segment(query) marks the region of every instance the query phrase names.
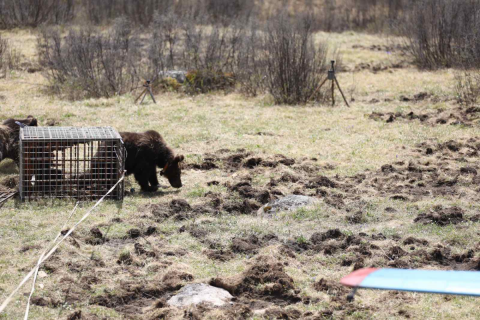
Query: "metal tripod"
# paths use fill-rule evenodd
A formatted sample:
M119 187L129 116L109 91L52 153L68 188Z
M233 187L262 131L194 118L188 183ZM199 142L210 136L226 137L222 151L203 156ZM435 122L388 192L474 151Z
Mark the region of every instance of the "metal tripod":
M141 93L135 100L134 103L138 103L137 102L143 94L143 97L140 103L141 105L148 93L150 95L154 103L156 103L156 101L153 94L151 90L151 84L150 86L151 81L150 80L146 80L143 85L145 88Z
M350 107L347 101L336 77L335 72L335 61L331 59L331 68L332 69L328 70L328 75L326 79L322 81L311 96L310 101L318 92L327 81L327 80L331 80L331 88L332 106L336 105L335 104L335 96L334 92L335 88L335 83L342 96L344 101L348 107Z

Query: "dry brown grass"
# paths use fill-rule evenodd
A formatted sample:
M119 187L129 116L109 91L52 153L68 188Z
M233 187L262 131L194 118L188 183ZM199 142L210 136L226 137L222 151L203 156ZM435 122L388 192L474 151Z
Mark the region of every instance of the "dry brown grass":
M426 111L453 107L454 71L423 72L409 67L374 73L368 70L343 72L337 76L348 96L356 98L349 109L340 103L334 108L323 106L290 107L273 105L268 95L249 100L238 94L210 94L191 97L172 93L157 96L157 104L133 105L134 94L114 98L71 102L50 96L43 86L47 83L39 73L14 72L5 79L0 79L1 119L33 115L43 124L52 117L65 126L108 125L123 131L158 130L178 153L184 153L188 163L199 161L202 155L223 148L231 149L242 148L264 157L279 153L296 159L316 157L320 164L332 164L336 169L318 172L324 176L349 175L377 169L384 164L409 159L412 155L407 151L418 143L431 139L441 142L480 135L478 126L471 127L446 125L428 126L415 121L398 121L388 124L371 120L367 115L374 111ZM205 246L187 233L177 233L181 226L202 223L210 230L207 238L227 246L234 235L253 233L260 234L274 233L282 240L302 237L309 238L312 233L337 228L355 233L359 232L410 235L428 239L431 243L454 244L452 249L459 251L477 244L477 223L460 228L412 225L413 212L431 207L435 204L460 205L474 214L480 207L468 199L438 198L416 202L418 209L412 209L412 204L366 195L364 200L370 204L367 222L355 226L347 223L342 212L322 203L313 210L282 214L272 220L249 215L201 215L193 221L167 220L156 225L160 233L139 241L154 248L171 250L186 249L186 255L165 257L174 269L181 265L199 281L213 277L237 274L245 268L245 262L249 257L238 255L230 261L222 263L211 261L203 253ZM10 203L0 210L0 301L6 296L34 264L43 247L52 239L74 203ZM222 184L248 174L246 168L232 175L221 170L205 171L186 170L183 176L184 187L179 191L169 188L153 196L145 196L137 193L126 198L123 204L106 203L75 232L81 239L96 225L112 239L123 239L130 228L146 225L149 213L143 209L147 204L165 203L175 198L184 198L192 204L201 203L206 192L226 192L225 187L206 186L206 181L217 180ZM412 318L449 319L475 319L480 311L477 301L467 297L449 297L408 293L396 296L388 292L360 291L355 303L358 308L346 317L357 319L403 318L398 312L405 309ZM38 296L54 296L63 301L68 294L58 289L65 288L60 279L71 276L77 282L83 274L95 272L102 282L93 286L92 297L117 288L119 281L131 279L151 279L164 273L166 269L156 269L158 261L148 260L146 266L139 269L117 266L112 269L93 270L85 267L91 256L99 256L105 261L115 261L122 251L133 251L133 241L117 245L101 246L82 245L79 249L67 243L56 256L84 266L80 273L61 269L37 281ZM294 306L303 311L320 311L330 308L329 296L314 290L311 284L323 277L336 281L348 273L352 267L339 267L340 256L299 255L294 259L288 258L287 273L292 276L302 293L320 299L316 304ZM361 63L390 65L404 59L400 54L369 50L370 45L389 45L391 40L362 34L347 33L343 34L320 34L336 44L343 53L343 61L349 71ZM101 318L116 319L122 316L111 309L89 304L83 299L81 306L75 306L68 302L57 308L33 306L31 319L64 319L76 308ZM28 59L35 60L35 36L26 30L4 34ZM25 304L26 286L0 319L21 319ZM411 95L425 91L437 96L439 101L399 102L400 95ZM262 186L283 171L278 169L259 171L254 178L255 185ZM278 246L266 246L259 253L278 257ZM0 178L12 173L11 163L3 162L0 166ZM396 207L396 215L385 213L385 207ZM87 204L74 217L75 222L91 204ZM126 186L139 189L131 177ZM122 223L109 223L114 218L122 218ZM24 246L33 246L29 251L19 251ZM354 44L366 47L353 49ZM379 103L368 103L377 98ZM372 257L372 262L382 257Z

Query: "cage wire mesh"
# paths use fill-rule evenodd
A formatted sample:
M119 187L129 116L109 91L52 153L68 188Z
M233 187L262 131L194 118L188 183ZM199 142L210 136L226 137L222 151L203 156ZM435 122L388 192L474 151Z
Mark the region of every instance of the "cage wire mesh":
M28 126L20 129L20 168L19 191L21 200L33 200L41 198L75 198L81 200L93 200L101 198L122 176L125 164L125 151L120 134L114 129L110 127L34 127ZM124 191L124 185L123 180L108 197L116 199L123 199Z

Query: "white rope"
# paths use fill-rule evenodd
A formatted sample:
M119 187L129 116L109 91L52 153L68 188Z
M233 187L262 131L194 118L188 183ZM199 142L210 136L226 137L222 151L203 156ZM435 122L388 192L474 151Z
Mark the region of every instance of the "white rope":
M39 269L43 258L48 251L56 242L61 235L62 231L67 225L70 219L75 212L78 206L79 202L77 202L75 206L71 212L68 218L64 224L61 228L54 240L51 243L43 252L38 260L37 264L35 268L34 277L32 282L32 286L30 294L27 301L27 305L24 320L28 319L31 298L35 290L35 285Z
M53 247L41 260L40 263L42 263L48 259L57 249L62 242L73 232L75 228L87 218L91 213L105 198L107 196L113 191L120 182L124 180L125 172L124 172L121 178L117 182L103 197L99 199L93 207L73 226ZM25 277L11 294L7 298L0 306L0 315L11 301L13 297L18 291L35 272L36 268L35 266Z

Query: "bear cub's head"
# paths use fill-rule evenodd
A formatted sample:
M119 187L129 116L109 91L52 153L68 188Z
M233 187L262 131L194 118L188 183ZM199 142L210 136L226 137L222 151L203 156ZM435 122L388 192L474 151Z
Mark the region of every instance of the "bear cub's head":
M168 179L171 186L175 188L179 188L182 187L180 162L184 161L184 156L182 155L176 155L170 162L166 164L160 173L160 175L164 176Z

